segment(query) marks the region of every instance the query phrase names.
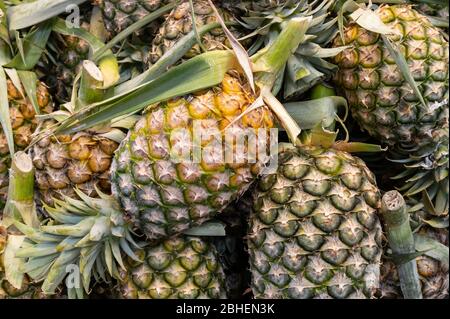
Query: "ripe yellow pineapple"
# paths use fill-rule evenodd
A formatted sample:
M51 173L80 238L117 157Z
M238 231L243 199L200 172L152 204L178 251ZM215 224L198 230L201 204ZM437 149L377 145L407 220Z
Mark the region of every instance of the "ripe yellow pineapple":
M418 85L427 106L423 105L403 76L379 34L366 30L357 24L352 22L345 26L343 43L339 34L335 39L334 46L349 45L350 47L335 57L334 61L340 67L335 80L343 90L348 101L353 115L361 127L378 140L390 146L395 146L403 148L422 147L434 142L432 134L433 130L448 122L448 108L445 100L448 96L448 66L449 52L448 41L439 29L431 25L427 18L417 12L409 5L382 5L375 12L386 25L399 33L389 37L405 57L413 77Z
M192 24L192 13L190 4L188 0L184 0L176 7L172 11L161 25L153 40L149 54L146 60L150 64L155 63L184 36L193 30ZM221 50L230 47L228 40L222 28L218 27L205 34L201 39L203 47L207 50ZM207 0L194 0L193 3L195 17L195 21L197 28L211 23L218 22L213 10ZM185 58L190 58L199 54L202 52L200 45L196 44L186 53ZM233 18L227 10L219 7L219 12L224 21L233 21ZM236 37L239 37L239 34L235 28L230 28ZM217 0L215 5L221 5Z
M229 72L219 86L152 106L148 112L140 119L116 152L111 170L113 195L120 201L126 212L149 239L154 240L169 237L208 220L225 208L228 204L239 197L251 184L259 172L259 163L248 163L245 157L248 152L235 152L234 162L228 164L217 151L224 151L224 145L233 149L235 145L227 145L225 135L247 129L262 130L269 139L270 134L269 129L275 125L271 111L265 106L246 112L256 98L239 72ZM210 137L202 142L202 157L198 163L194 161L173 161L172 154L183 146L192 147L197 122L203 130L208 129L219 133L219 145L215 139ZM183 133L176 134L177 130Z
M387 35L393 46L404 57L410 72L423 98L423 103L408 82L380 34L366 30L355 22L348 23L344 28L343 41L340 36L335 37L334 46L349 45L350 47L335 57L334 61L339 67L336 77L336 82L342 89L349 103L353 116L360 127L380 142L389 146L389 158L396 162L404 165L404 171L393 178L400 180L398 185L404 196L421 198L424 191L434 205L435 215L448 215L448 143L449 53L448 39L441 29L433 26L429 20L410 5L382 5L374 12L388 28L394 30L397 34Z

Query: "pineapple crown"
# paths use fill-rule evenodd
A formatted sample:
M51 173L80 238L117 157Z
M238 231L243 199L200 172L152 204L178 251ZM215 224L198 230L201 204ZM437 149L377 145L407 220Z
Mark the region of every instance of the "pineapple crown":
M133 226L112 196L106 195L96 188L99 198L91 198L78 189L74 189L80 199L74 199L65 195L61 200L54 198L54 208L44 204L44 208L53 221L35 228L15 220L13 225L27 237L22 245L16 250L15 258L21 259L19 271L37 282L42 282L41 288L44 294L49 295L54 294L64 280L70 298L83 298L84 292L89 295L92 278L96 282L107 282L111 278L122 280L123 271L127 271L126 263L132 261L139 263L144 262L140 258L139 251L151 242L135 242L134 237ZM197 237L202 236L225 236L225 229L223 223L211 221L202 225L185 231L185 235ZM0 229L0 254L2 246L2 234Z
M21 271L27 274L35 281L43 281L42 289L45 294L53 294L65 278L69 296L72 292L78 296L82 296L83 290L88 293L91 279L107 281L109 277L119 278L119 268L126 269L121 256L125 255L136 261L140 261L133 251L141 246L133 240L131 229L119 207L112 197L101 193L97 188L98 198L91 198L76 188L77 195L82 199L78 200L66 196L61 200L55 199L55 207L43 206L53 220L55 224L41 225L38 230L15 220L14 224L27 238L16 254L16 258L26 258ZM71 274L75 275L73 281L71 282Z
M435 143L425 146L420 147L418 150L398 149L392 150L390 160L393 162L403 164L405 169L399 174L393 177L394 180L401 180L405 182L399 189L405 196L418 198L423 204L431 215L440 217L445 216L448 218L449 209L448 192L449 179L448 175L449 167L449 140L448 125L433 132Z
M294 54L290 57L284 72L283 94L285 99L290 99L298 96L325 78L330 77L337 67L324 59L332 57L346 48L325 48L337 34L337 18L330 17L330 8L334 2L333 0L324 0L320 2L296 1L276 1L279 6L274 6L272 2L263 5L264 10L247 10L247 16L243 17L241 23L246 28L254 31L242 39L253 37L257 38L248 53L253 54L263 47L273 43L289 20L300 18L310 18L308 25L304 28L302 40ZM248 5L242 4L241 6L248 7ZM276 90L281 90L280 86Z

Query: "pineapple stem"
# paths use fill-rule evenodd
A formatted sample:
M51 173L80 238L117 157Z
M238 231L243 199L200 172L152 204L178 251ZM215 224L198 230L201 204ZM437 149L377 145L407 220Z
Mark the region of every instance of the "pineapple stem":
M19 151L14 155L10 171L8 194L8 199L3 214L4 214L2 223L5 227L9 227L13 222L14 219L22 219L27 225L36 227L40 224L36 214L34 203L34 167L30 156L23 151Z
M79 92L75 111L82 109L84 105L85 106L103 100L105 92L103 88L103 75L99 68L95 64L94 62L88 60L84 60L82 66L81 78Z
M406 204L401 194L397 191L388 191L383 197L381 211L386 224L386 232L390 247L394 255L400 255L415 254L414 237L410 226L408 213ZM397 265L400 281L402 291L405 299L422 299L422 295L417 267L415 259Z

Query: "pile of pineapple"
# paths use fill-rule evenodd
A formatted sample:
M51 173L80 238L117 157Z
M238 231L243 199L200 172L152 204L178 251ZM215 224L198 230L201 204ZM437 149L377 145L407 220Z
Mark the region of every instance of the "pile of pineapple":
M410 296L398 268L413 262L421 298L448 298L449 277L448 268L448 113L449 82L448 1L405 1L396 5L348 0L257 0L253 1L217 0L44 0L18 1L0 0L0 298L217 298L241 299L402 298ZM388 224L383 218L383 193L396 189L403 195L414 240L411 254L397 255L387 238ZM272 156L246 157L252 147L249 138L242 149L226 135L233 131L237 138L249 130L258 132L258 147ZM216 133L198 142L195 135L198 129ZM222 149L234 150L232 161L223 160ZM180 157L179 151L187 148L188 158Z

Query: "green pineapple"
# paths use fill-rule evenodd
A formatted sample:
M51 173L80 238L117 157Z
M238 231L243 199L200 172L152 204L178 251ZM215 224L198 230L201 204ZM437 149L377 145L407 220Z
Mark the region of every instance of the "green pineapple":
M161 8L172 1L166 0L95 0L94 2L101 10L105 27L109 34L108 38L112 38L124 30L132 24ZM137 31L136 35L142 42L147 43L151 42L158 28L160 21L156 21L142 29Z
M150 66L155 63L184 36L193 30L192 25L192 12L190 4L188 0L184 0L176 7L172 11L161 25L153 40L149 54L146 60ZM207 0L194 0L193 3L195 18L197 28L211 23L218 22L214 12ZM205 49L210 51L220 49L225 49L230 46L227 38L222 29L219 27L205 34L201 40ZM198 43L186 53L185 58L190 58L201 53L202 49ZM218 7L219 12L225 21L233 21L232 16L225 10ZM239 37L239 34L235 28L230 28L236 37Z
M88 59L90 47L88 43L83 39L73 36L56 34L53 40L56 52L55 55L56 64L51 66L53 69L51 73L47 78L54 95L57 100L62 103L70 101L74 82L76 75L81 71L82 61ZM86 30L89 30L89 23L85 20L80 27Z
M137 253L142 261L138 262L130 260L127 266L127 270L121 272L120 296L127 299L222 299L226 299L225 276L214 246L206 241L199 238L186 236L166 240L160 244L144 248Z
M249 239L250 267L252 274L252 288L255 298L295 299L314 298L372 298L379 286L379 265L382 251L381 244L381 227L377 214L380 204L380 194L373 175L361 160L337 149L305 145L298 147L288 146L279 155L279 164L276 172L262 176L254 193L254 211L250 219Z

